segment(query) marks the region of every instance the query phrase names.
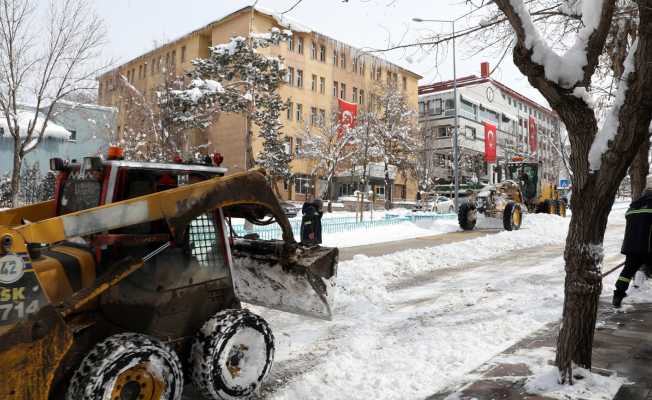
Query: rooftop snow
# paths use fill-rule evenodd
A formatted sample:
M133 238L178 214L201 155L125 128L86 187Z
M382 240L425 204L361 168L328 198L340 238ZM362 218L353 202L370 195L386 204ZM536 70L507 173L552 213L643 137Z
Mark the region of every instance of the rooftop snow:
M44 137L63 139L70 139L71 133L63 127L49 120L47 124ZM19 133L21 137L26 137L29 124L33 120L34 112L30 111L18 111L17 115L18 125L20 129ZM38 135L38 134L42 128L44 117L40 112L38 115L34 131L34 136ZM6 120L3 116L0 120L0 128L4 128L5 135L10 136L10 131Z

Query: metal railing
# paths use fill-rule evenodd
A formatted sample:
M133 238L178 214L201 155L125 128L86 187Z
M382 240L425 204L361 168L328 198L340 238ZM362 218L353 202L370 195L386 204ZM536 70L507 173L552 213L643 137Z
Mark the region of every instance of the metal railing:
M419 221L432 221L444 219L452 219L456 218L456 214L437 214L434 213L425 215L413 214L401 216L398 215L386 214L384 219L358 221L353 217L346 217L326 218L322 219L322 234L331 234L348 232L360 230L366 230L384 226L390 226ZM255 233L259 235L260 239L266 240L279 239L282 237L282 232L279 226L275 224L264 226L253 226L253 230L248 232L245 229L243 224L233 224L233 229L237 235L242 236L249 233ZM301 224L300 220L291 220L290 223L293 233L298 240L300 237L300 228Z

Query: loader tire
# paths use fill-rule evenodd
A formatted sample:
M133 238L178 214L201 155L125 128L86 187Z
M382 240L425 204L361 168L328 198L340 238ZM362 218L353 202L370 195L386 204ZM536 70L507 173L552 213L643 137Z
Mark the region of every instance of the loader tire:
M192 345L190 358L191 378L195 388L199 392L208 400L230 400L247 398L255 392L270 372L275 352L274 337L267 323L260 317L246 310L225 310L218 313L206 322L197 334Z
M503 225L505 230L510 231L515 230L519 230L521 226L523 214L520 205L513 202L509 202L505 207L503 214Z
M157 339L144 335L132 333L124 333L112 336L97 344L86 356L74 374L66 394L66 400L101 400L106 399L135 400L181 400L183 388L183 374L182 365L175 352Z
M458 222L460 226L463 230L473 230L476 224L477 220L477 211L475 206L469 203L463 203L459 205L458 214Z

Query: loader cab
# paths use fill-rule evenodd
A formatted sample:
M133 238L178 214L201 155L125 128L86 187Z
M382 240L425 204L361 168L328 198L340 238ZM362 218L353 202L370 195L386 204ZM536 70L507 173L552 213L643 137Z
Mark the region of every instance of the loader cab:
M519 182L521 189L526 202L534 202L539 194L538 181L539 183L539 164L535 162L520 162L512 162L508 164L508 179Z

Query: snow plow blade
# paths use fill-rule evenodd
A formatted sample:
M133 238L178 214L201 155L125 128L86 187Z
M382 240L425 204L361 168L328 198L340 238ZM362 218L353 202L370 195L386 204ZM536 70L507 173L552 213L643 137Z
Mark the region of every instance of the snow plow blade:
M288 256L284 256L284 243L280 241L272 241L237 239L232 249L233 267L231 272L236 296L241 301L274 309L328 320L332 319L332 309L338 254L338 249L318 246L298 246L294 252Z

